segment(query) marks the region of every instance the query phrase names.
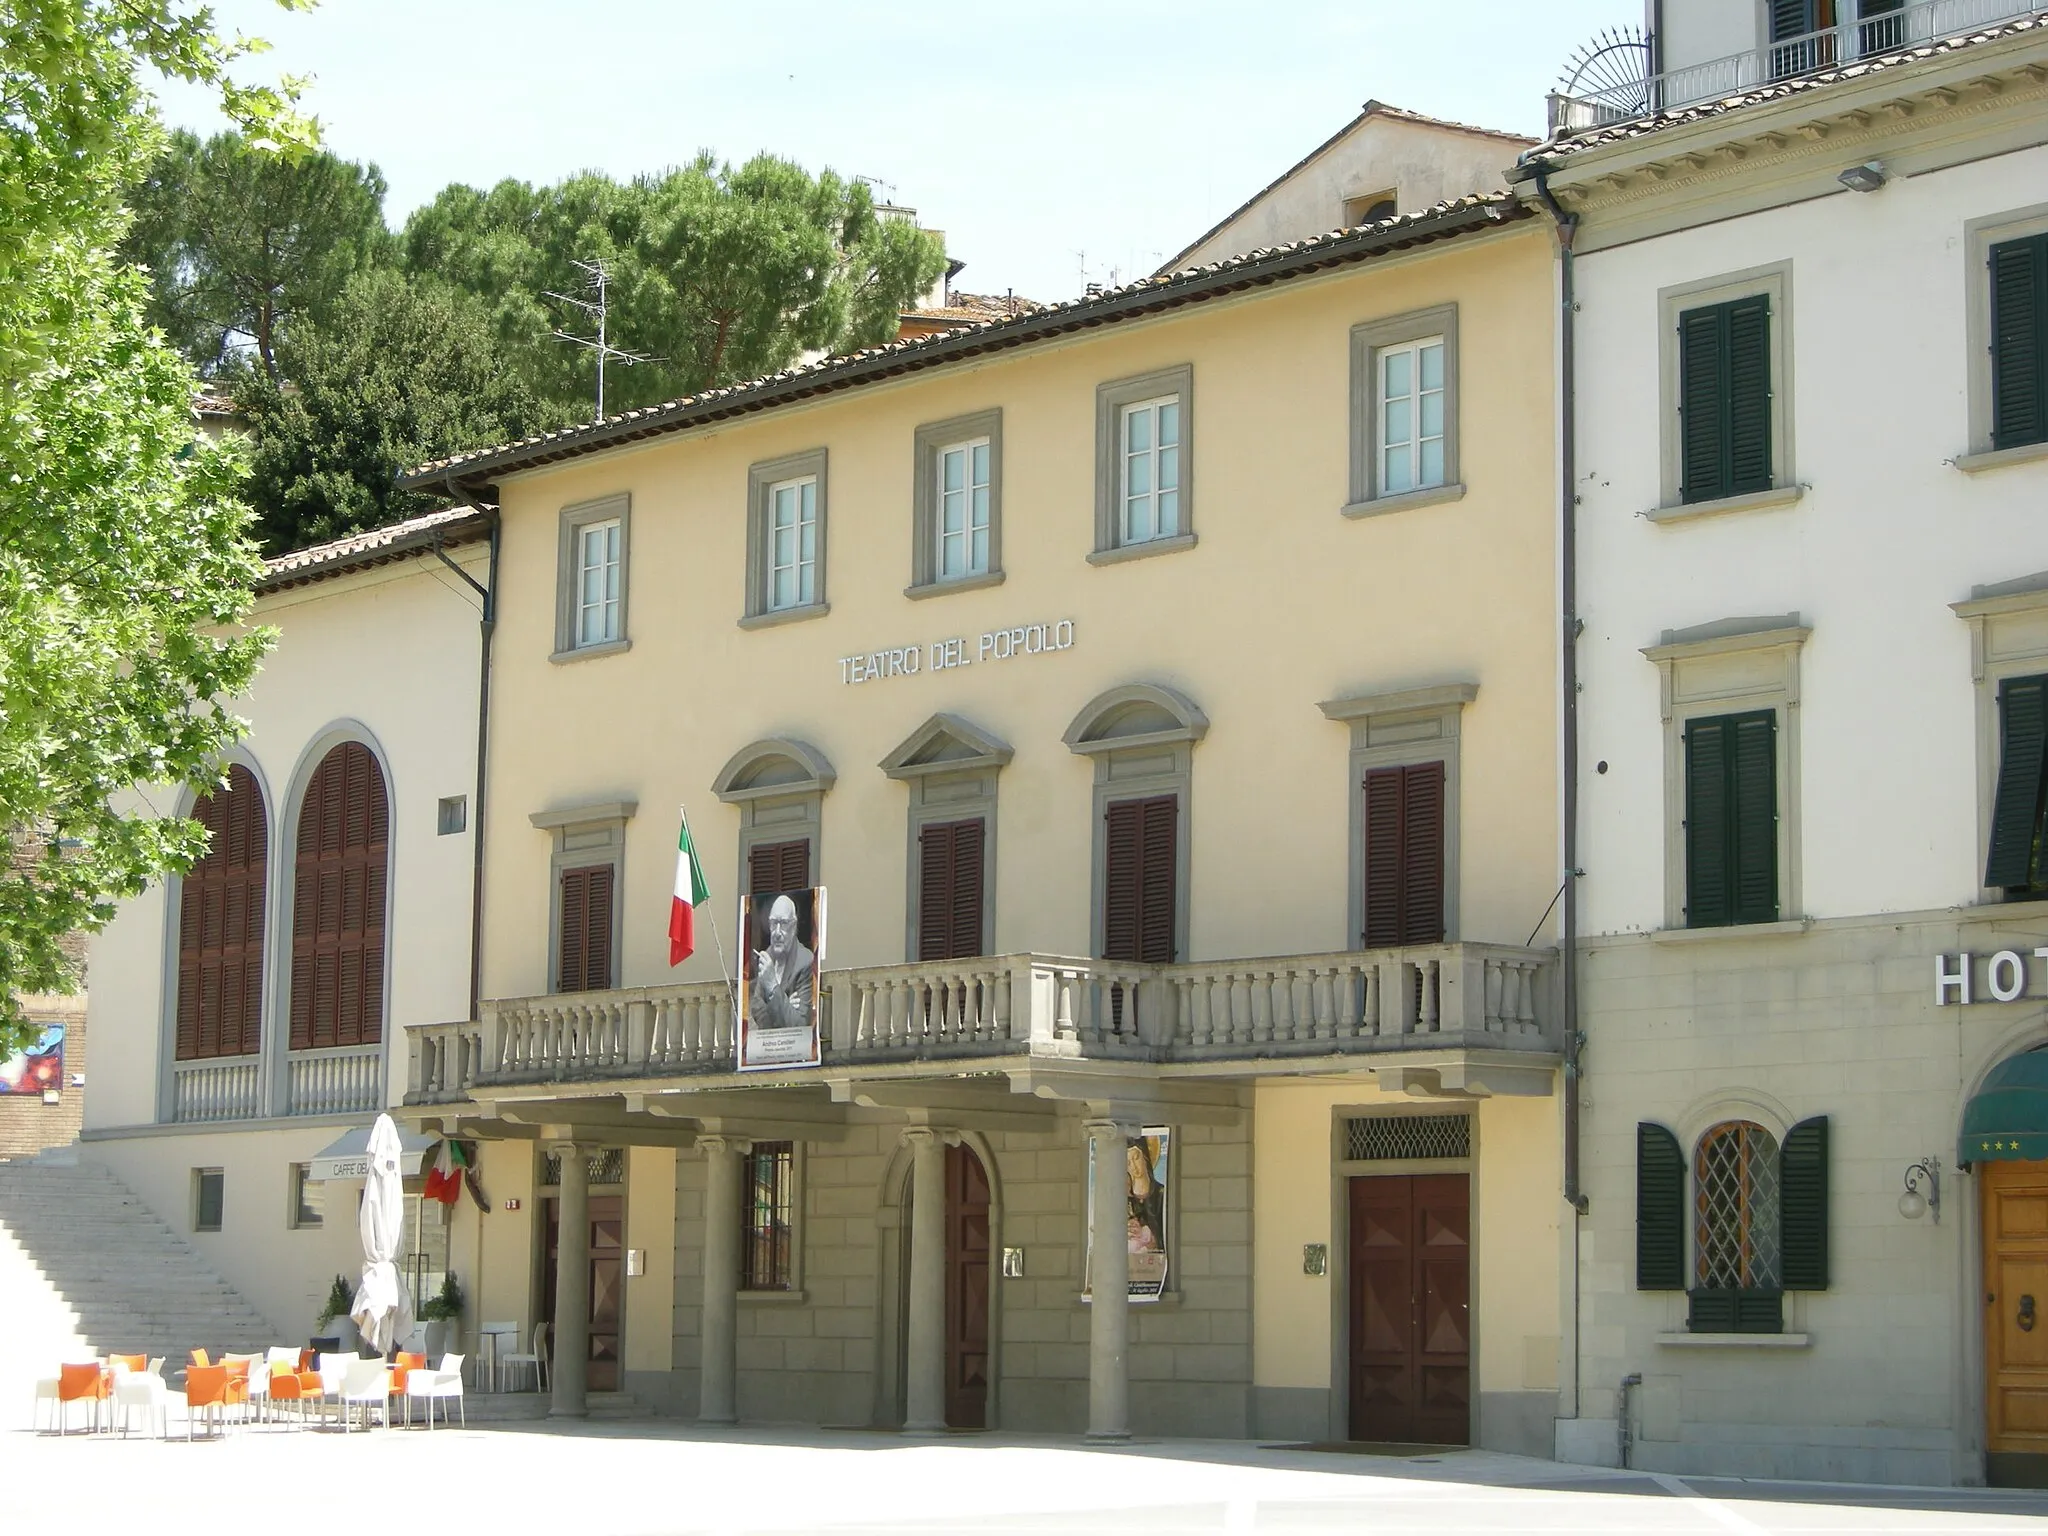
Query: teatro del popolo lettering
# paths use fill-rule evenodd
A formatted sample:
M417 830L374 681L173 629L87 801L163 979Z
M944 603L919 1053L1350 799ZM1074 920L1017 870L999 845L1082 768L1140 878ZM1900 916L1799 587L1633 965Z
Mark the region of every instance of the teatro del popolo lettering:
M1076 628L1073 618L984 631L974 640L964 636L840 657L842 683L849 685L1056 652L1074 647Z

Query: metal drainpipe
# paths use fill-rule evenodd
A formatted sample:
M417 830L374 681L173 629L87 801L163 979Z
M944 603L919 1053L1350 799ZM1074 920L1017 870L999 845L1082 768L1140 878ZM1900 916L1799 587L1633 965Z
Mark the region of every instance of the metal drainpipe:
M1572 1303L1572 1417L1579 1417L1582 1399L1580 1359L1581 1310L1580 1251L1582 1221L1590 1205L1581 1179L1581 1095L1583 1034L1580 1029L1576 967L1578 934L1577 881L1581 876L1577 855L1579 795L1579 677L1576 646L1583 626L1578 615L1576 588L1575 237L1579 218L1561 208L1547 185L1549 165L1538 159L1533 164L1536 195L1554 221L1560 259L1559 341L1560 469L1561 751L1561 850L1564 869L1562 921L1562 1023L1564 1047L1564 1195L1573 1210L1571 1269Z
M1622 1379L1616 1390L1617 1437L1619 1464L1622 1469L1630 1469L1633 1439L1630 1412L1630 1394L1632 1389L1642 1384L1641 1372L1631 1372Z
M473 854L469 1019L480 1020L481 946L483 919L484 822L493 643L500 554L500 526L494 508L488 508L493 514L488 539L487 584L480 586L436 548L437 554L478 591L481 603L476 778L471 819ZM481 511L488 507L474 494L463 490L451 478L446 482L450 497Z

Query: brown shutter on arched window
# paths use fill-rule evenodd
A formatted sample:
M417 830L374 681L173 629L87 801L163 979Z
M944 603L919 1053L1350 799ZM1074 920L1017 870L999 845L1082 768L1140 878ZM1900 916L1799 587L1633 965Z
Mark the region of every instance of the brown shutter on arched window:
M345 742L328 753L316 770L300 811L296 854L290 1044L294 1050L378 1043L381 1039L385 1000L383 967L389 824L387 792L375 757L361 743Z
M201 800L191 813L210 833L208 852L185 877L181 888L175 1055L179 1061L254 1054L260 1050L267 845L267 821L258 785L248 769L236 764L229 769L227 786Z
M1164 965L1174 961L1178 798L1168 795L1109 804L1105 814L1102 954L1105 959Z

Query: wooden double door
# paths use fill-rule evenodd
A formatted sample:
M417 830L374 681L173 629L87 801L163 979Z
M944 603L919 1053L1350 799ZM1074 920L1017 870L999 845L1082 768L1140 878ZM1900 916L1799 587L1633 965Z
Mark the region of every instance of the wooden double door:
M990 1193L987 1175L975 1153L964 1145L947 1147L945 1186L945 1259L946 1421L949 1428L986 1429L990 1357L989 1338L989 1306L991 1279Z
M1349 1180L1349 1436L1356 1441L1449 1445L1468 1444L1470 1437L1470 1228L1469 1175L1457 1174L1361 1176Z
M1981 1165L1987 1450L1990 1454L1988 1481L2009 1486L2048 1486L2048 1162L1998 1161Z
M586 1384L591 1391L619 1390L622 1353L622 1306L625 1265L623 1197L593 1194L589 1198L589 1339ZM548 1322L551 1342L559 1339L557 1296L559 1240L559 1201L551 1197L545 1201L545 1246L542 1317Z

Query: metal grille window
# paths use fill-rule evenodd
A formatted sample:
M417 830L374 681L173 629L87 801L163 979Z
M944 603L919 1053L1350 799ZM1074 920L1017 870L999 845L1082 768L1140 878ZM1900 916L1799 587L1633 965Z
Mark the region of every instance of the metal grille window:
M789 1142L757 1142L742 1160L742 1290L781 1291L792 1287L792 1246L794 1191L793 1144Z
M1701 1140L1695 1154L1695 1278L1701 1288L1776 1290L1780 1285L1780 1214L1778 1146L1768 1130L1749 1122L1729 1122L1711 1129Z
M1470 1117L1462 1114L1353 1117L1346 1120L1345 1159L1352 1162L1465 1158L1470 1156Z
M586 1160L587 1178L590 1185L615 1185L624 1183L625 1165L625 1153L623 1148L605 1148L589 1155ZM549 1153L544 1155L541 1184L550 1187L559 1187L561 1166L559 1155Z

